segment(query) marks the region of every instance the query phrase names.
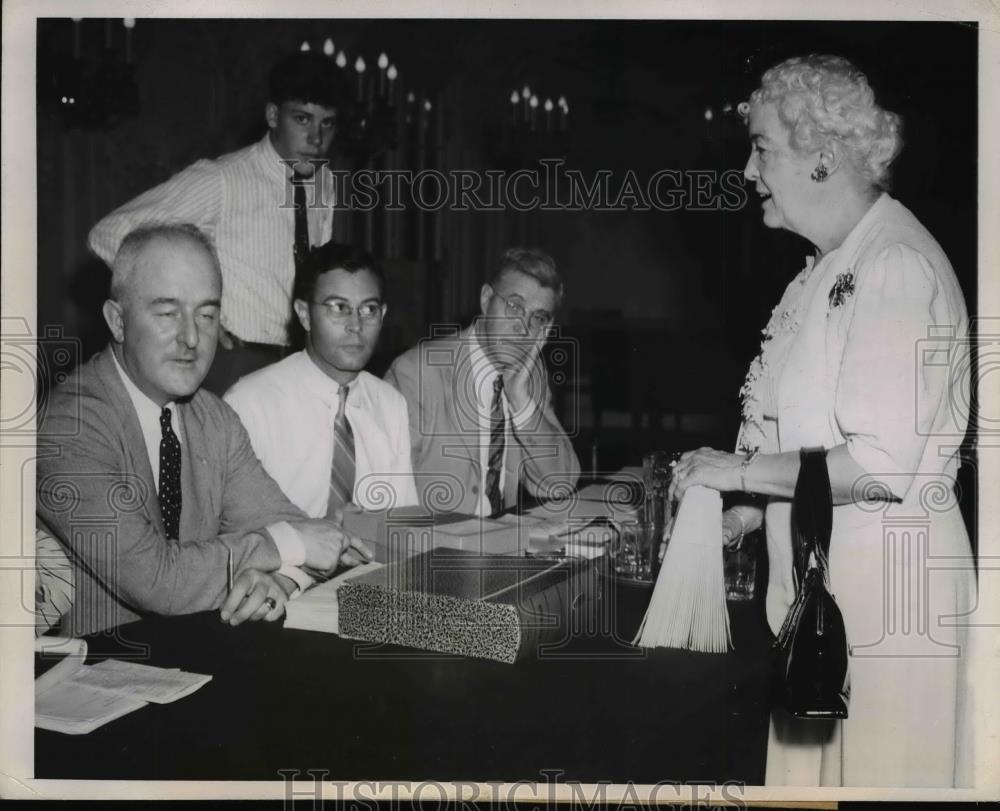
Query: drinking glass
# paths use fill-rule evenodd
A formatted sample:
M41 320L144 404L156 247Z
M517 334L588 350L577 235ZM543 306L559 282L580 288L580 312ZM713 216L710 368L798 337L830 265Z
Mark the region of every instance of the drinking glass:
M630 521L621 523L618 538L612 548L612 560L615 574L626 579L647 582L653 582L659 566L658 555L661 535L653 523L644 521Z
M645 491L642 516L644 521L657 527L659 538L669 533L669 526L672 522L672 505L668 504L667 495L672 478L674 467L681 454L656 451L645 455L643 459L643 479Z
M756 575L756 545L754 536L745 536L735 543L724 548L724 570L727 599L735 601L750 601L754 599Z

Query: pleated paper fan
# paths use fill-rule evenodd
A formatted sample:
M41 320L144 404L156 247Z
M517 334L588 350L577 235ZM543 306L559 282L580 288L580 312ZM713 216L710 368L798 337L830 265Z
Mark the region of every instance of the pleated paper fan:
M722 502L720 492L696 485L686 491L679 506L672 532L650 602L634 643L643 647L667 647L706 652L724 652L732 646L726 602L722 547Z

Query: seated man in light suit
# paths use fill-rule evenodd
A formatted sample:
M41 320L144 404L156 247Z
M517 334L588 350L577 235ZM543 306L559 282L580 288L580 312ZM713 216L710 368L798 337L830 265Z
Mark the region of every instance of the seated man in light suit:
M214 357L219 327L221 276L211 243L192 225L164 225L138 229L125 238L113 264L111 297L103 310L113 339L108 347L85 363L54 391L38 426L37 513L69 551L77 566L77 599L63 630L78 635L131 620L144 613L179 614L221 608L221 618L233 624L248 620L277 620L299 579L308 582L298 565L325 575L368 554L331 522L310 520L284 496L256 459L242 424L229 407L199 387ZM237 578L227 594L227 565L231 555Z
M548 497L554 488L575 487L580 471L578 459L553 410L541 349L564 289L552 258L534 249L513 248L504 253L490 281L481 287L481 315L470 327L455 335L424 340L395 360L385 378L405 396L409 410L413 465L423 505L434 511L441 504L451 511L493 516L515 505L519 482L536 497Z
M330 243L310 251L295 281L294 312L306 334L305 349L241 379L225 396L244 424L258 458L291 501L312 517L333 516L350 503L369 510L417 504L410 457L410 441L406 401L393 387L364 370L376 346L386 312L383 273L370 256L353 254L349 247Z

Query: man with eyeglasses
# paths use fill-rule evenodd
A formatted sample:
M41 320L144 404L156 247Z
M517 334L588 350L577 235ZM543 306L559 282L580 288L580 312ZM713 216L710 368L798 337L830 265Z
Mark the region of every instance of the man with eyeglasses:
M490 280L481 287L481 315L466 329L455 335L425 339L395 360L385 378L405 396L409 410L413 465L422 502L433 510L435 501L453 511L493 517L516 504L519 483L541 499L575 486L581 469L574 450L552 407L541 350L563 294L563 285L552 258L538 249L514 248L505 251Z
M352 252L350 248L333 242L311 250L301 266L294 288L294 313L306 334L305 349L239 380L225 396L247 429L255 454L289 499L312 518L335 518L348 504L372 510L417 504L410 457L410 440L406 401L394 388L364 370L376 346L387 309L382 271L370 256Z

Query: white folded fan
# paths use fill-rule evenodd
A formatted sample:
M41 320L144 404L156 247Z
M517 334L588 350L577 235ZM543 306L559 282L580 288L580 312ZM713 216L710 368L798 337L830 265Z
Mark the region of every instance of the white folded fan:
M633 643L643 647L668 647L707 652L725 652L731 645L728 610L726 602L722 547L722 500L718 491L699 485L686 490L679 506L673 528L647 611Z

